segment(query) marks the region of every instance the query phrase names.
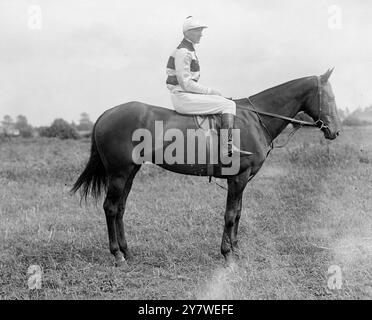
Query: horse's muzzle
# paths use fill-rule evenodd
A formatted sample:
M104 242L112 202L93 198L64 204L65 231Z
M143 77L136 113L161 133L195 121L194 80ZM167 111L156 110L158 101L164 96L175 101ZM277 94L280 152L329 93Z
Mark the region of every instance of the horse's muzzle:
M324 133L324 137L329 140L333 140L337 138L340 134L340 130L339 130L332 132L329 127L326 126L321 129L323 132Z

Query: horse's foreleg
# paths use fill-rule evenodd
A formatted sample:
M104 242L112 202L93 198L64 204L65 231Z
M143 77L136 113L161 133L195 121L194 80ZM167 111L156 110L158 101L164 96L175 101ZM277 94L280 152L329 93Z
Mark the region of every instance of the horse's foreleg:
M242 197L244 189L248 180L244 175L239 176L228 179L228 191L226 208L225 215L225 224L222 238L221 247L221 252L225 258L228 263L231 262L234 251L237 251L237 233L238 225L240 217L242 205Z
M134 167L127 180L125 185L124 192L120 201L118 213L116 217L116 222L117 238L120 250L124 255L125 259L130 259L131 255L128 249L125 234L124 226L123 217L125 210L127 198L130 192L132 186L133 180L136 174L140 168L140 166L135 166L137 167Z
M235 221L232 234L232 249L233 251L237 251L238 249L238 242L237 235L240 218L241 214L242 206L242 197L243 193L241 193L237 200L237 206L236 210Z
M225 258L226 262L230 262L232 257L232 252L235 248L237 243L235 235L235 226L239 200L240 195L237 195L230 191L229 189L225 214L225 223L222 240L221 247L221 252Z
M125 259L119 249L119 245L117 235L116 218L118 214L120 203L124 190L126 182L125 177L121 176L109 177L109 183L106 198L103 205L106 217L107 226L108 230L110 252L114 255L116 265L119 266L125 263Z

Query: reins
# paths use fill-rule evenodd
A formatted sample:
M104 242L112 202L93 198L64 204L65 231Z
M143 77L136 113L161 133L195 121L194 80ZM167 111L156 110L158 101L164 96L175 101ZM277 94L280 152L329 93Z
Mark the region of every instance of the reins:
M245 108L249 110L256 113L258 117L259 121L261 125L265 130L269 136L271 141L266 156L267 157L274 148L277 149L285 147L297 131L298 130L303 126L313 127L317 127L316 123L312 123L305 121L299 120L292 118L272 113L269 112L259 111L255 109L253 104L250 99L251 98L246 98L252 107L253 108ZM269 130L262 120L260 116L260 115L264 115L272 117L281 119L289 122L293 124L299 125L298 127L294 127L292 131L289 134L287 140L284 144L280 145L274 145L274 140Z
M257 110L252 102L248 96L246 99L249 103L251 107L244 107L248 110L254 112L257 116L260 123L267 133L270 139L269 150L267 151L266 158L273 149L281 148L285 147L296 132L296 131L305 126L308 127L316 127L322 130L328 128L320 118L322 113L322 102L321 81L319 75L317 78L317 86L318 106L319 110L318 115L318 120L314 122L309 122L288 117L274 113ZM260 115L262 115L284 120L290 122L288 123L299 125L293 129L288 136L287 140L284 144L280 145L274 145L274 140L270 132L265 123L261 119ZM227 188L219 184L215 180L215 184L225 190L229 190ZM212 175L209 178L209 182L211 182Z
M305 121L299 120L292 118L276 114L268 112L260 111L254 109L254 106L250 99L251 98L246 98L249 102L252 105L253 109L248 107L247 109L254 112L258 114L264 115L280 119L285 120L293 124L297 124L302 126L317 127L319 126L315 122L313 123Z
M246 99L252 107L251 109L250 107L244 108L250 111L255 112L258 117L259 121L261 125L269 135L271 141L270 144L270 148L268 151L266 156L268 156L271 151L275 148L282 148L286 146L297 130L304 126L311 127L316 127L321 130L327 127L320 118L322 110L321 91L321 81L319 75L317 78L317 86L318 106L319 110L318 115L318 120L314 122L311 122L300 120L273 113L257 110L252 102L248 96ZM290 122L288 123L299 125L299 127L295 127L290 133L287 140L284 144L275 146L273 142L274 140L269 130L259 115L263 115L284 120Z

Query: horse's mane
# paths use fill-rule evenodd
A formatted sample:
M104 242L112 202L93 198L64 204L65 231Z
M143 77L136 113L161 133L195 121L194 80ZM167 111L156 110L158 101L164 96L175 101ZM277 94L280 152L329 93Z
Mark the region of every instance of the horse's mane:
M266 89L260 92L253 95L249 96L250 99L266 93L268 93L272 91L277 90L283 89L283 87L285 87L299 81L306 79L312 78L315 76L307 76L309 77L296 78L298 79L291 80L273 87ZM245 100L248 98L240 98L232 100L237 101L242 102L240 101Z

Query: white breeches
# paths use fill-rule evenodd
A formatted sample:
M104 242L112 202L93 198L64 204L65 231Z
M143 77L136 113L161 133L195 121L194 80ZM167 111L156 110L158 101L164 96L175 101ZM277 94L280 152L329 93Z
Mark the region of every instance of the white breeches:
M171 100L175 110L180 113L187 114L197 114L201 115L205 114L209 114L230 113L236 115L236 105L234 101L230 100L218 95L212 95L200 94L185 92L176 92L171 94Z

